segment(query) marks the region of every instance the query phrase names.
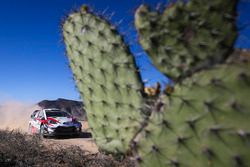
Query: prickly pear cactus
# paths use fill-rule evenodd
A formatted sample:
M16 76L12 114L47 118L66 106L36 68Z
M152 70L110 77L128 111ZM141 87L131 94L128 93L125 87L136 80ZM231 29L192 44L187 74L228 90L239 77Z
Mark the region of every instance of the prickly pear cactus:
M235 8L238 1L213 0L209 1L201 0L190 0L185 2L178 1L161 12L150 11L146 6L141 6L136 13L136 25L139 32L140 43L152 58L156 66L163 72L172 76L176 81L175 89L166 86L165 93L159 93L161 89L160 84L153 88L145 88L147 96L142 96L141 91L143 87L132 56L128 48L124 43L122 38L113 27L103 18L95 15L85 7L81 11L70 14L63 24L63 33L68 57L73 74L85 104L91 129L98 146L103 150L117 154L127 154L135 158L138 166L147 167L235 167L247 167L250 163L250 104L248 99L250 95L250 58L246 56L242 57L238 55L233 57L231 53L237 33L235 26Z
M63 25L63 34L67 53L72 71L81 95L84 100L85 107L87 114L89 123L95 140L100 149L110 152L117 153L125 153L128 149L130 141L138 130L142 121L141 111L143 100L140 92L143 88L135 64L133 57L128 48L124 43L122 37L118 33L115 28L102 18L89 12L87 7L83 7L79 12L71 13L65 21Z
M142 46L152 59L154 63L159 69L161 71L172 78L177 80L189 75L194 72L221 62L228 56L232 49L232 47L236 37L235 17L235 9L237 0L212 0L208 1L204 0L191 0L187 2L178 1L174 4L169 5L163 12L155 11L150 10L146 5L143 5L138 8L135 15L135 25L139 34L139 40Z

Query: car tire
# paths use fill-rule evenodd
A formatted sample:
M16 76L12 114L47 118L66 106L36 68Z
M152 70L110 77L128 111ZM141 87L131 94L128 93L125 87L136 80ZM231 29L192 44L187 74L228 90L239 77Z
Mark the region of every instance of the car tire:
M39 134L41 139L45 138L44 133L44 125L41 125L40 128Z

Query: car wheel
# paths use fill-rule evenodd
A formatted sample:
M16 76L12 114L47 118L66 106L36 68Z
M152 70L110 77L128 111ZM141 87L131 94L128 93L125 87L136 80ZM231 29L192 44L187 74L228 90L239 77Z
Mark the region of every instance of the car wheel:
M44 131L44 125L41 125L39 133L41 139L45 138L44 137L44 133L45 129Z

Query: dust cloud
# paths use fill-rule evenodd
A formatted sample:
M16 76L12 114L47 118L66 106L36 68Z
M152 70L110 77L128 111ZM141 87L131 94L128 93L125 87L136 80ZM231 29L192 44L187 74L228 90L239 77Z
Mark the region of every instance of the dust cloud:
M28 128L28 122L30 118L31 113L35 110L39 109L41 108L37 105L33 104L28 104L20 102L14 101L9 101L1 104L0 105L0 129L7 129L11 130L14 129L18 129L24 132L27 132Z

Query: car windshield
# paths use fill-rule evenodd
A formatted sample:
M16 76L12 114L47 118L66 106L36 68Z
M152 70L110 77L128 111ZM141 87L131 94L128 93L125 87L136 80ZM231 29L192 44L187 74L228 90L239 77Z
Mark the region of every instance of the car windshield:
M48 117L69 117L70 115L68 113L61 111L46 111L47 118Z

